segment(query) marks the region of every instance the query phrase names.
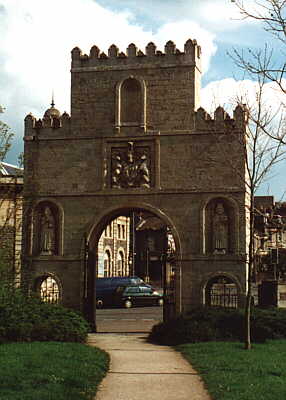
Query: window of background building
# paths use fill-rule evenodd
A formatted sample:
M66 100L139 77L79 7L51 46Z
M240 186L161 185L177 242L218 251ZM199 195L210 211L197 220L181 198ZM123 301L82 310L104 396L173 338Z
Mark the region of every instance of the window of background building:
M104 277L112 276L111 275L111 256L109 250L106 250L104 256Z
M110 238L112 237L112 223L111 223L107 225L104 231L104 236Z
M119 224L117 224L117 233L118 237L117 235L118 239L121 239L121 225Z
M123 276L124 274L124 255L122 251L121 250L118 254L117 267L118 270L117 271L118 276Z

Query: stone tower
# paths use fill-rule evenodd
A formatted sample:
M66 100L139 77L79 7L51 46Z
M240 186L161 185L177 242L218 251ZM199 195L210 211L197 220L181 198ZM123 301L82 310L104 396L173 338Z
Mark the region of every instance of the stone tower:
M246 196L245 183L241 178L244 174L244 140L246 120L244 108L236 107L232 119L220 106L212 119L199 105L201 62L201 50L195 40L187 40L183 51L178 50L173 42L167 41L164 52L158 51L153 43L148 44L144 53L133 44L128 45L126 55L113 44L106 55L94 45L87 56L77 47L72 50L71 87L71 117L66 113L62 114L52 105L40 121L29 114L25 119L25 219L24 262L27 279L36 290L45 277L50 276L57 282L62 303L67 306L87 311L90 321L94 319L95 265L97 243L103 229L110 220L131 210L147 211L162 219L171 230L176 244L175 278L175 291L172 299L166 299L166 308L171 302L175 313L185 312L193 305L211 302L212 290L223 281L236 293L236 302L242 302L246 286L246 214L245 210Z

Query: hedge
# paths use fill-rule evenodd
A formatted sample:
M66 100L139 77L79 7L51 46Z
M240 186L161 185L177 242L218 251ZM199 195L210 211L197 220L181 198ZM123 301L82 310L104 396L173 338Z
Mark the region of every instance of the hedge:
M176 345L180 344L210 341L243 341L244 337L244 310L238 309L230 309L207 307L199 307L191 310L187 315L178 317L167 322L159 323L153 327L148 339L150 342L167 345ZM286 338L286 309L280 309L276 308L268 309L261 309L253 308L251 318L251 341L262 343L269 339L279 339Z

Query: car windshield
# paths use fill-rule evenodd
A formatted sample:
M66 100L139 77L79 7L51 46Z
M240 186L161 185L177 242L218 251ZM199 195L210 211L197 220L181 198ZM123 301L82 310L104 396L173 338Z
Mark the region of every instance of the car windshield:
M133 294L138 293L140 292L140 288L136 286L134 287L126 287L125 291L124 292L124 293L129 294Z
M140 289L140 291L144 293L145 294L149 293L148 294L153 292L152 288L144 286L141 286Z

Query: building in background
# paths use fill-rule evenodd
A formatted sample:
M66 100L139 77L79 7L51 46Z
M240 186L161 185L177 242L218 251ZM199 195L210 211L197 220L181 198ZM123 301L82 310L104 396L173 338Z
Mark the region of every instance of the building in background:
M126 216L120 216L109 223L104 230L98 242L98 252L97 277L129 276L131 274L129 253L130 247L130 218Z
M274 202L274 196L256 196L255 201L256 214L255 217L255 271L253 279L256 292L256 302L263 306L273 306L286 307L286 203Z
M23 179L23 170L13 165L2 162L0 162L0 257L1 267L8 268L9 274L12 273L16 284L19 284L21 271L21 251L22 229L22 201Z

